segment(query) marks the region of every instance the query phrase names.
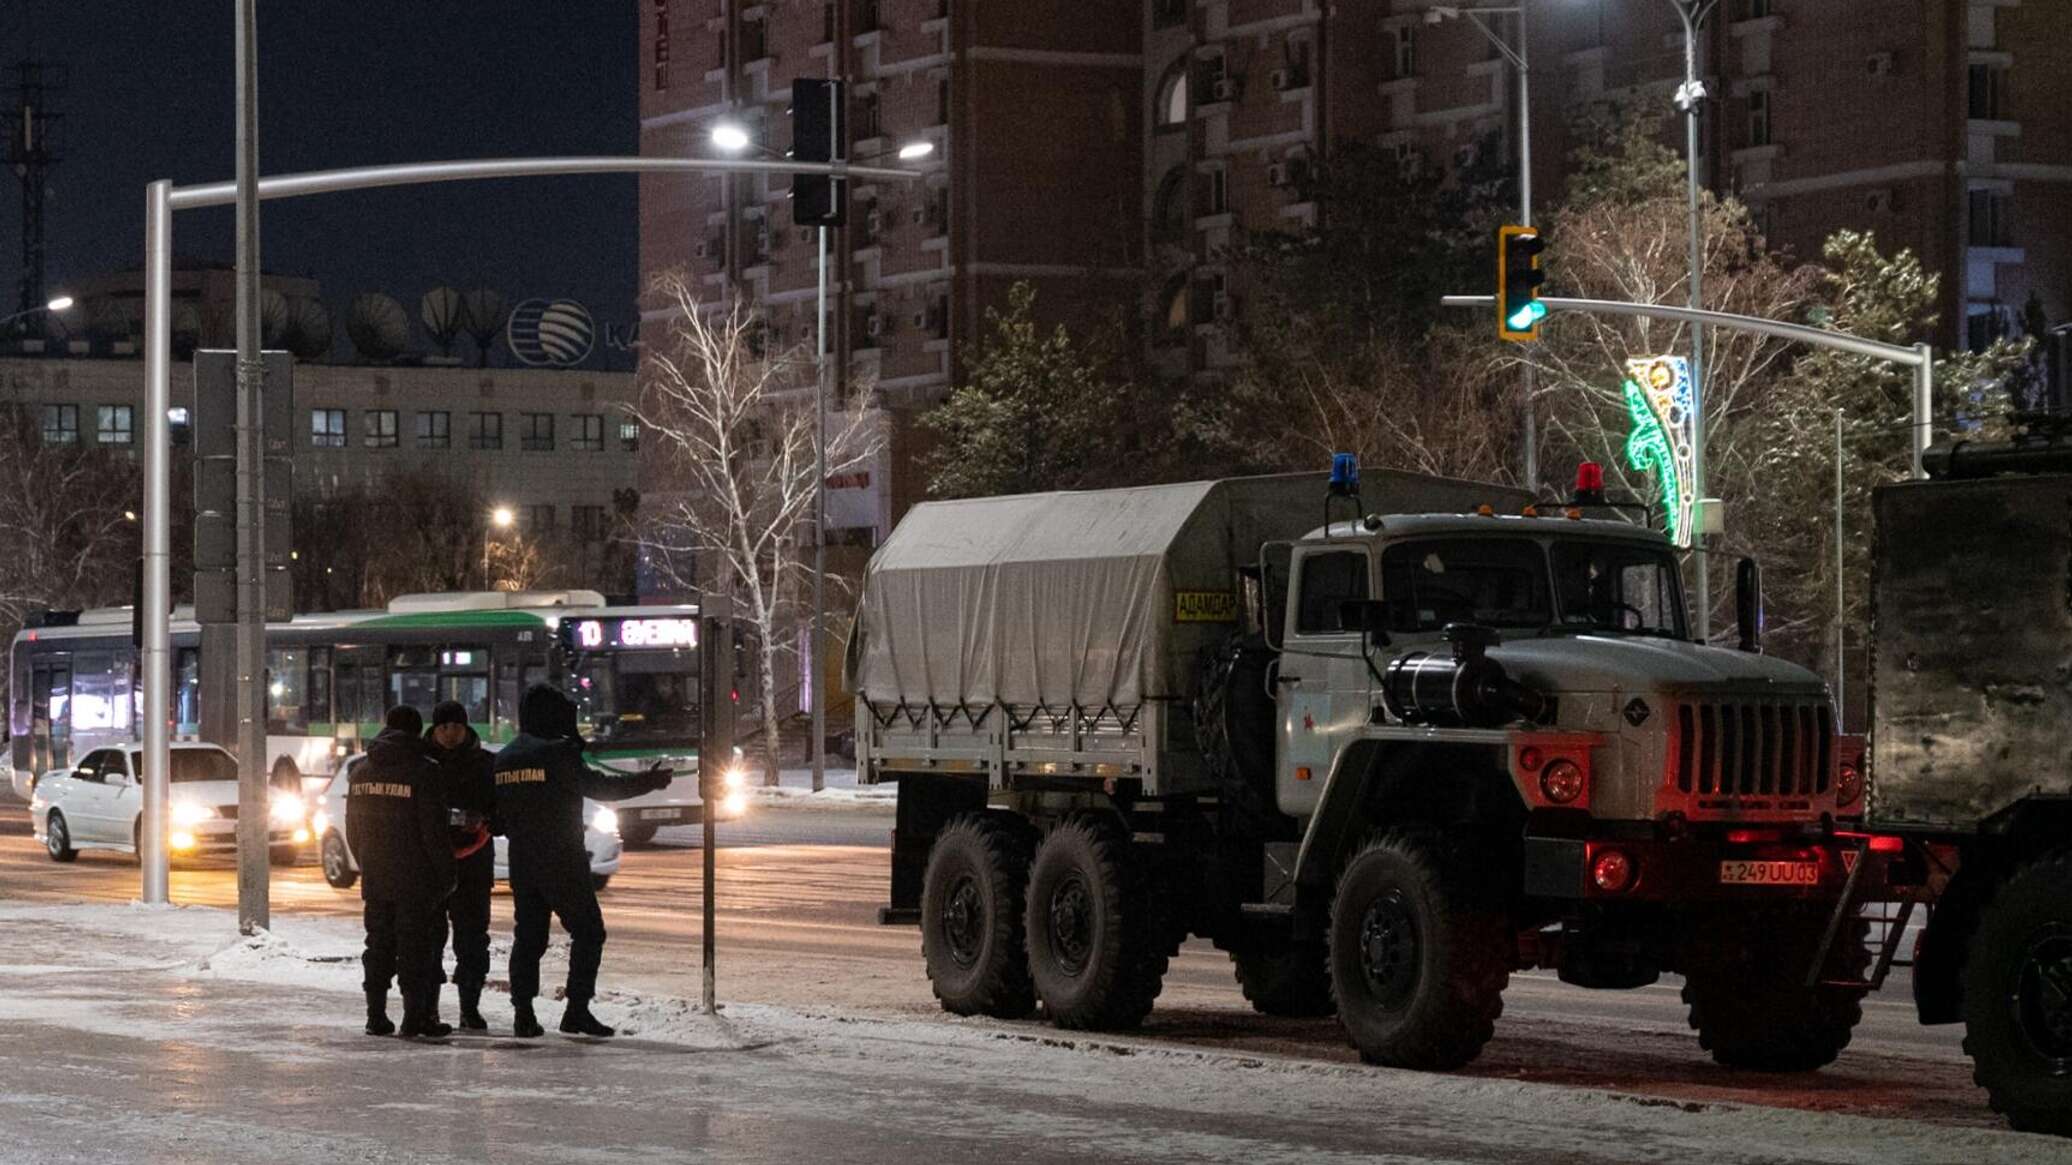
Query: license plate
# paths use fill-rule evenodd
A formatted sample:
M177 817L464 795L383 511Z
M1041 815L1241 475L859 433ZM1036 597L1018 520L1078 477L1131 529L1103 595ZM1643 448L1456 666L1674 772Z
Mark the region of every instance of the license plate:
M653 808L640 810L639 820L672 820L679 816L679 810L668 808Z
M1799 886L1817 885L1819 881L1819 863L1814 861L1748 860L1727 860L1721 862L1719 880L1721 884Z

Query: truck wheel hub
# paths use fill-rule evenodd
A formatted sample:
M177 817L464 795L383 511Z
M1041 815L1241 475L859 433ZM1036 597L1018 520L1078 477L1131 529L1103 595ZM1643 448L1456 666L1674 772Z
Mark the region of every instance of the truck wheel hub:
M948 895L942 928L947 950L953 961L961 967L970 967L976 963L983 940L985 911L981 893L975 876L967 874L958 878L953 884Z
M1363 914L1360 929L1360 949L1362 968L1378 1000L1385 1005L1399 1005L1411 992L1417 979L1418 940L1414 921L1400 891L1393 890L1374 901Z
M2041 929L2034 938L2018 972L2012 1002L2016 1024L2033 1050L2048 1063L2048 1071L2055 1076L2072 1075L2072 926L2054 924Z
M1092 946L1092 901L1084 880L1075 875L1063 880L1051 897L1048 921L1048 930L1052 955L1060 970L1069 975L1078 975L1086 968Z

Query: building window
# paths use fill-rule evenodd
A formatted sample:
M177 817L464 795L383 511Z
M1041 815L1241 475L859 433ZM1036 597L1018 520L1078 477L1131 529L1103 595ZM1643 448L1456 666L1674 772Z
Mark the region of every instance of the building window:
M62 445L77 444L79 440L79 419L78 406L69 404L54 404L42 406L42 441L48 445Z
M1152 230L1154 238L1164 241L1177 241L1184 238L1187 220L1186 198L1187 192L1184 166L1174 166L1162 179L1156 193L1153 207Z
M1227 194L1227 173L1223 168L1219 167L1206 171L1201 175L1202 187L1202 205L1201 214L1206 217L1227 213L1229 208Z
M398 445L399 418L397 410L389 409L366 410L363 418L364 444L371 448L392 448Z
M1769 93L1764 90L1754 90L1747 94L1748 128L1748 143L1752 148L1770 145L1770 114Z
M653 84L656 91L665 90L669 83L670 33L668 18L668 0L654 0L654 39Z
M128 405L103 405L97 407L97 441L105 445L129 445L133 443L133 407Z
M2010 245L2006 231L2006 197L1995 189L1975 188L1968 192L1968 244L1975 247L2004 247Z
M1746 0L1744 7L1745 19L1760 19L1770 16L1771 6L1770 0Z
M603 541L606 536L605 507L601 505L575 505L571 507L571 529L577 541L586 542Z
M2000 120L2003 116L2006 72L2001 66L1987 63L1972 63L1968 70L1968 118L1975 120Z
M450 447L450 413L445 411L418 412L416 419L416 429L417 447L421 449L446 449Z
M622 421L619 426L619 441L622 451L631 453L639 450L640 427L638 421Z
M837 13L835 4L831 2L823 5L823 28L822 43L832 43L836 38Z
M575 429L570 447L576 451L599 452L603 450L604 444L603 435L604 419L601 415L589 414L578 414L572 418L575 424Z
M1184 337L1190 322L1191 295L1187 274L1181 273L1173 276L1165 286L1161 309L1162 333L1165 340L1178 340Z
M1229 101L1234 95L1227 71L1227 61L1223 52L1219 49L1197 59L1198 81L1203 101L1209 103Z
M936 96L937 112L935 124L946 127L950 119L951 106L950 95L950 82L946 76L937 80L937 92Z
M1990 301L1973 301L1967 305L1966 343L1969 350L1975 352L1983 351L2009 333L2008 314L2004 305Z
M1406 25L1393 30L1394 76L1399 79L1416 76L1417 68L1416 26Z
M521 418L521 448L526 451L552 451L554 446L555 415L550 413L522 413Z
M853 137L857 140L865 140L880 137L880 102L876 93L865 93L858 96L855 109L855 129Z
M855 7L856 33L861 34L880 30L880 0L857 0Z
M502 414L497 412L478 412L471 413L469 443L472 450L498 450L502 448Z
M1185 23L1189 5L1188 0L1153 0L1152 19L1154 27L1162 28L1175 26Z
M1160 128L1185 126L1189 112L1189 77L1187 60L1183 59L1172 64L1162 79L1158 90L1154 124Z
M342 409L311 409L311 446L321 448L343 448L347 445L346 424L346 411Z
M525 530L529 535L537 536L550 533L554 529L555 519L555 506L550 503L527 505L524 509L523 519Z

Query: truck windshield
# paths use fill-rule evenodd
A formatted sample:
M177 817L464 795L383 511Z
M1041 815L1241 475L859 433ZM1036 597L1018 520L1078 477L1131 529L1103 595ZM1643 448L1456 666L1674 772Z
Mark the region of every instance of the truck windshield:
M1668 553L1648 546L1580 540L1555 543L1552 554L1562 627L1685 638L1680 575L1676 562Z
M1434 631L1454 623L1471 623L1500 628L1542 628L1553 621L1545 555L1540 544L1527 538L1478 538L1417 539L1388 545L1382 555L1382 595L1388 605L1391 630L1403 632Z

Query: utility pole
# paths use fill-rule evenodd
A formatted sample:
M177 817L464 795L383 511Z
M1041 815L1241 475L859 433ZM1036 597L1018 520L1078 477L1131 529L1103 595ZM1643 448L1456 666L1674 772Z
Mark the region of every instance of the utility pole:
M1685 116L1689 250L1688 303L1691 311L1702 311L1703 235L1698 173L1700 124L1706 92L1697 75L1696 51L1699 28L1717 0L1671 0L1683 24L1685 75L1674 101ZM1707 503L1705 470L1708 430L1704 405L1703 324L1691 324L1690 367L1696 438L1693 444L1693 483L1699 519L1692 549L1696 565L1696 633L1700 641L1710 640L1710 586L1706 544L1713 508Z
M270 805L265 750L265 604L263 417L261 395L264 378L260 325L256 0L236 0L236 146L237 538L238 617L236 639L237 754L240 764L237 833L239 930L245 935L270 926L268 843Z

